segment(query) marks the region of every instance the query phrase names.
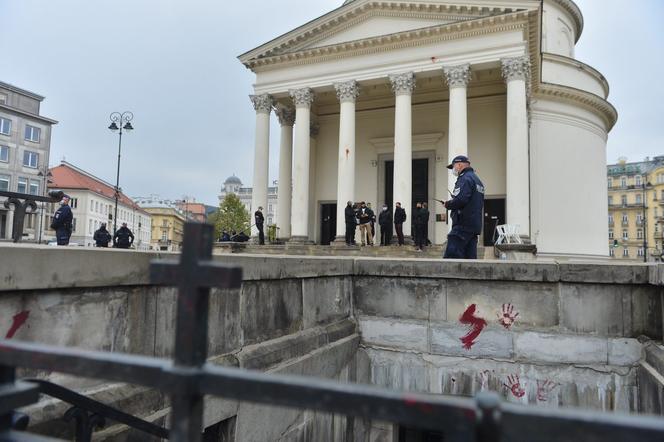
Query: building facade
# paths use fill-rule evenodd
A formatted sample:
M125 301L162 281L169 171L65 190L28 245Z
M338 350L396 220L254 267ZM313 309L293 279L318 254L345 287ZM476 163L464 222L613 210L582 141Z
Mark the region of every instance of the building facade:
M40 105L45 98L34 93L0 81L0 191L24 193L43 196L45 193L50 152L51 134L52 126L58 122L40 115ZM12 237L13 207L7 208L4 205L5 198L0 197L0 240ZM43 219L38 213L26 216L24 235L29 240L38 240L41 227L38 220ZM43 205L39 205L39 213L43 212Z
M480 5L449 1L390 1L354 0L238 57L256 76L251 100L256 112L254 170L252 206L267 205L270 114L275 113L281 126L279 181L293 184L279 192L279 232L294 241L321 241L334 222L338 241L344 237L343 210L347 201L365 200L377 207L399 201L408 212L418 201L428 201L432 214L444 215L438 200L447 200L455 182L445 166L458 154L468 154L486 187L484 242L490 241L495 222L517 225L521 235L536 245L540 255L606 258L606 141L618 115L608 100L608 82L598 71L574 58L575 45L583 31L583 15L573 0L483 0ZM432 216L429 229L436 244L444 243L449 227L442 216ZM579 187L577 172L567 166L570 157L584 165L584 185ZM559 209L563 206L576 216L560 218ZM404 224L404 234L411 233L409 220ZM573 193L578 196L571 201L565 196Z
M664 249L664 155L638 162L628 163L624 158L615 164L607 165L608 199L608 224L609 254L613 259L651 260L660 260Z
M260 206L264 208L263 213L265 217L265 221L266 225L270 225L277 224L277 227L280 227L278 223L278 182L274 181L272 186L267 188L267 202L255 205L253 203L253 189L250 187L243 187L242 181L234 175L225 180L222 186L219 198L220 205L228 194L232 193L236 194L245 207L251 218L251 224L253 224L253 213L257 210L252 208Z
M73 215L73 230L70 242L83 246L91 247L95 246L94 233L100 227L102 223L106 223L108 232L113 235L113 217L115 209L115 187L99 178L63 160L60 165L51 169L51 179L50 188L62 190L71 198L70 204ZM128 197L120 193L118 201L118 207L117 228L125 222L135 236L133 247L138 250L149 250L152 224L151 216ZM56 208L56 204L49 204L49 210L45 215L45 240L54 240L56 233L49 228L52 216Z
M170 200L161 199L158 195L152 195L148 197L136 197L135 199L141 208L151 215L152 219L152 224L151 237L150 241L152 250L169 251L180 251L182 247L184 224L187 218L185 212L178 207L178 203Z

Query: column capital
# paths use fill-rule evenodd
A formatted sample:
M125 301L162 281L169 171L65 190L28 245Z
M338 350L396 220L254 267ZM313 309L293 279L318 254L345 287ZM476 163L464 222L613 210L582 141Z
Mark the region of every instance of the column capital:
M275 113L278 119L281 126L286 126L290 127L294 126L296 114L295 109L288 107L280 106L276 109Z
M501 59L502 73L503 77L507 82L515 80L527 80L530 75L530 70L531 66L529 57L524 55L524 56L509 58L505 58Z
M416 85L415 73L411 72L406 72L408 73L394 74L389 75L389 79L391 83L392 89L395 95L411 95Z
M254 108L257 113L270 113L274 104L274 98L268 94L263 94L261 95L251 95L249 96Z
M445 80L448 85L450 89L457 88L466 88L471 80L471 71L470 64L462 64L464 65L451 66L443 67L443 73Z
M354 80L340 83L335 83L334 85L338 98L340 102L355 102L360 93L360 89L359 84Z
M297 107L305 107L309 108L314 100L314 93L311 88L305 87L306 88L294 89L289 90L289 94Z

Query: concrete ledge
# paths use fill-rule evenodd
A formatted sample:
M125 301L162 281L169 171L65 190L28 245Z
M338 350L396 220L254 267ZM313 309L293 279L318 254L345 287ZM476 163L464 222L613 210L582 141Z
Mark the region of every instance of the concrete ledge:
M557 335L531 332L527 332L514 335L514 348L516 360L526 362L539 362L565 364L595 364L606 365L608 361L608 343L607 339L591 337L583 337L555 334Z

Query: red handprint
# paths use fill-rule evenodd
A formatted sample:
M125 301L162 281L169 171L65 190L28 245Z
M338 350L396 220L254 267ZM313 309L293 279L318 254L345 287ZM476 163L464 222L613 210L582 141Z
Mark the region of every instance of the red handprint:
M502 304L502 313L497 313L498 318L498 322L505 328L509 330L515 322L517 317L518 317L519 313L514 311L514 306L509 303L505 304Z
M539 381L538 379L537 384L537 400L543 402L547 401L551 392L556 388L557 384L549 380Z
M522 388L519 377L518 375L510 375L507 379L507 383L504 383L504 386L511 390L512 394L519 399L525 395L525 389Z
M476 304L471 304L460 317L459 320L462 324L466 324L471 326L471 328L467 334L460 338L464 348L470 350L474 344L476 339L480 334L487 323L483 318L476 317L475 314L477 308Z

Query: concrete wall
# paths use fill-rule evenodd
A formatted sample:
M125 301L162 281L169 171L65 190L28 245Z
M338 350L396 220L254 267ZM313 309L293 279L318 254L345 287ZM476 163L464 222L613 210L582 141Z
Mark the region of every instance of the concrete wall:
M321 376L342 381L371 383L398 389L469 396L484 388L498 391L509 401L548 407L571 406L605 410L661 412L661 395L643 394L643 384L661 381L661 367L644 356L639 336L662 340L662 286L664 267L639 264L596 264L545 262L526 263L498 261L463 262L422 259L232 255L214 257L244 267L243 288L226 294L212 292L210 314L210 356L214 363L266 371ZM0 246L0 327L11 329L15 316L28 311L26 321L17 328L13 339L169 358L172 354L175 290L151 286L147 280L149 260L170 255L108 250ZM349 433L379 441L392 436L394 425L377 422L364 422L326 414L269 408L219 399L206 400L206 426L235 417L236 440L341 440ZM52 379L167 426L169 406L163 395L143 388L43 373L23 373ZM70 429L56 422L67 407L54 401L30 408L35 431L64 434ZM470 349L464 349L460 339L470 328L458 320L470 305L476 305L475 317L488 321ZM498 322L507 303L519 314L508 329ZM128 434L114 426L99 435L100 440L120 440Z

